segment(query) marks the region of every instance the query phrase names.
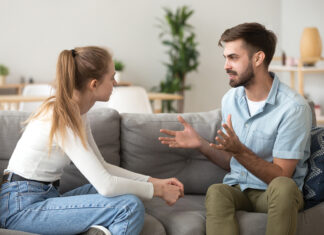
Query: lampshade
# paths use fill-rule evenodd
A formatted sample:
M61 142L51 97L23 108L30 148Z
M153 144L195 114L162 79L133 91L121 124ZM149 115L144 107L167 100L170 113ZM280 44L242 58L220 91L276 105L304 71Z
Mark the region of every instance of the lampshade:
M321 38L318 29L315 27L305 27L303 31L300 43L300 55L301 59L305 64L310 65L314 65L321 58L322 46Z

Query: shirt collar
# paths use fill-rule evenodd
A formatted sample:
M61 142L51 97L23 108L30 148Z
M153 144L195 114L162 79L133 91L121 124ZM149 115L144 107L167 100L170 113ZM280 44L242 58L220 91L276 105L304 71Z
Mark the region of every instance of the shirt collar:
M269 72L270 75L273 79L273 81L271 89L266 100L266 104L267 103L274 105L275 103L276 97L278 90L279 84L280 82L276 74L272 72ZM238 88L238 91L237 96L241 104L246 102L245 96L246 96L244 87L242 86Z

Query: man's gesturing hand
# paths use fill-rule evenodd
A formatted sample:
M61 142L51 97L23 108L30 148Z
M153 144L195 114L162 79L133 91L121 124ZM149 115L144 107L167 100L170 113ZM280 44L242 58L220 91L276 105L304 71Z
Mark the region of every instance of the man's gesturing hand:
M230 153L235 154L240 153L243 147L243 145L240 141L235 132L232 126L231 117L232 116L228 114L227 123L222 125L226 131L226 135L222 130L218 130L217 132L221 137L218 136L215 138L218 143L219 144L211 144L209 145L219 150L223 150Z
M189 123L187 123L180 115L177 117L179 122L184 126L184 130L182 131L176 131L164 129L159 130L161 132L173 137L159 137L159 141L160 140L162 144L165 144L172 148L199 148L201 145L201 138L198 134L192 127Z

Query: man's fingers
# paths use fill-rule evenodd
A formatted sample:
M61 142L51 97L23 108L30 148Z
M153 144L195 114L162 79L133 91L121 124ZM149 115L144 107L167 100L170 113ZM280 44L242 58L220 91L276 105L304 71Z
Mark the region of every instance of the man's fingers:
M161 141L175 141L175 138L171 137L159 137L158 139Z
M227 124L223 124L224 129L225 129L227 134L229 135L227 136L233 137L234 136L234 132L231 130L234 130L230 128Z
M226 140L224 140L224 139L217 136L215 139L219 144L225 145L226 144Z
M231 114L229 114L227 118L227 123L231 130L232 129L233 130L231 118Z
M212 143L210 143L210 146L218 150L224 150L225 149L223 145L221 144L217 145Z
M160 132L163 133L167 134L168 135L175 136L176 135L176 131L165 129L160 129Z
M227 139L228 137L223 131L219 130L217 132L223 139Z
M179 122L184 126L187 127L185 126L190 126L190 124L186 122L182 116L180 115L177 116Z

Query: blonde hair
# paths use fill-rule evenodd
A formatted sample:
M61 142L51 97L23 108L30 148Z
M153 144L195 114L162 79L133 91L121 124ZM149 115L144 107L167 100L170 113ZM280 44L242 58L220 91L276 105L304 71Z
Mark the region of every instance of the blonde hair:
M52 120L52 124L49 136L49 152L51 151L54 136L60 136L63 144L66 134L67 128L70 128L76 136L80 137L82 143L86 148L86 135L79 108L76 102L72 99L74 90L82 91L86 86L87 82L92 79L96 79L100 82L105 74L109 71L108 65L112 60L112 58L108 51L99 47L90 46L86 47L79 47L72 50L65 50L61 52L58 58L55 83L56 91L55 95L46 99L38 111L27 120L27 122L38 117L43 113L46 113L49 109L53 109Z

